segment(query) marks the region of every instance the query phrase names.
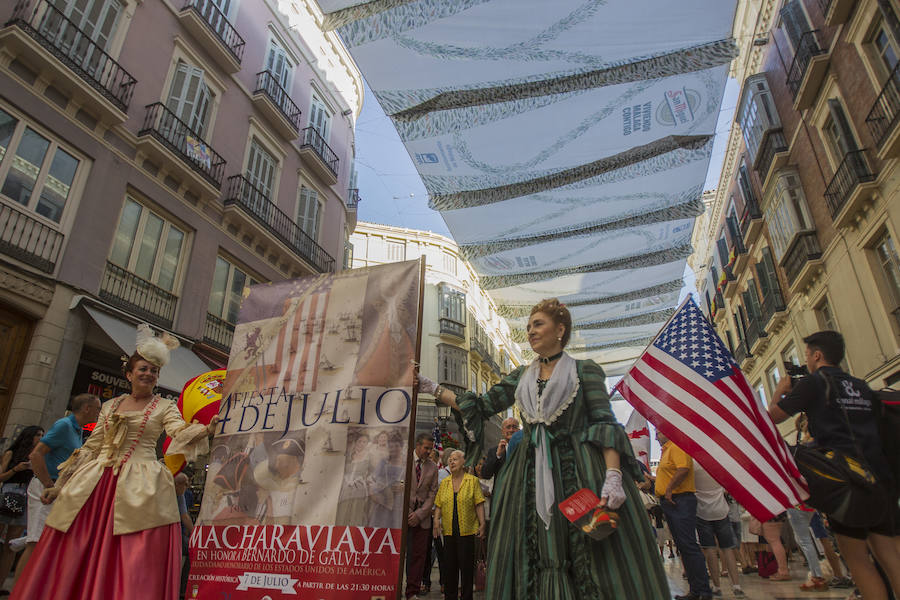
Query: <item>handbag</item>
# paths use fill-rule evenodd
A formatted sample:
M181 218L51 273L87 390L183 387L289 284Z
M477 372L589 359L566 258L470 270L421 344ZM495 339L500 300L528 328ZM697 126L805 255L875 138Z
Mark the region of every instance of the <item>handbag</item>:
M884 520L889 504L887 487L879 482L873 472L864 461L864 456L857 443L844 407L835 401L841 408L858 456L854 458L834 449L796 444L793 449L793 456L800 472L808 484L810 496L806 503L849 527L865 528L873 526ZM826 402L832 402L832 386L830 378L822 374L826 384Z
M484 541L479 539L478 558L475 564L474 580L475 590L478 591L484 591L486 586L486 565L484 545Z
M26 494L15 492L3 492L0 498L0 515L11 517L19 517L25 514L26 501Z
M778 570L778 565L775 555L769 551L757 551L757 571L759 576L765 578L775 574Z

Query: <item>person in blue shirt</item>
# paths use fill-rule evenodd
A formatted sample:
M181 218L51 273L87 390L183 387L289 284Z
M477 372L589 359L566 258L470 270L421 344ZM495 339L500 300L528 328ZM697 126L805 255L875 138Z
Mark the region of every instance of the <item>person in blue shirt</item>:
M86 424L96 422L100 412L100 399L94 394L81 394L74 397L71 402L71 414L58 420L43 436L29 456L34 476L27 489L27 515L26 544L16 570L16 579L18 579L41 535L51 507L40 499L44 489L52 487L58 476L58 467L78 448L82 447L82 430Z

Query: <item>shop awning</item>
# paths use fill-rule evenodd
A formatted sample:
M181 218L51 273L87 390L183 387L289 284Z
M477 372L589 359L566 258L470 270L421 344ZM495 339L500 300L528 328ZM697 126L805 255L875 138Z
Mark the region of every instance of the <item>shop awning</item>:
M172 351L170 362L161 370L158 385L169 390L180 392L188 381L196 376L211 370L196 354L189 349L182 346ZM110 315L93 307L82 305L86 311L94 321L121 350L129 356L135 351L136 331L135 325Z
M553 0L319 0L324 27L338 32L403 141L430 195L430 207L441 211L448 228L520 341L531 304L554 295L574 309L575 330L570 351L580 357L592 357L617 374L641 352L676 307L695 217L703 211L701 197L729 64L736 52L732 31L736 0Z

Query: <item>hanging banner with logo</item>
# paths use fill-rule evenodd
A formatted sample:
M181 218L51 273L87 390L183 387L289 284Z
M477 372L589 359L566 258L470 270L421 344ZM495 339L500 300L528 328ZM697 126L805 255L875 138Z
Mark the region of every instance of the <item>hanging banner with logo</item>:
M235 332L219 413L220 421L212 446L201 512L190 539L191 568L186 598L333 600L384 600L397 598L403 557L407 477L415 419L413 362L418 360L424 261L411 261L250 287L244 298Z

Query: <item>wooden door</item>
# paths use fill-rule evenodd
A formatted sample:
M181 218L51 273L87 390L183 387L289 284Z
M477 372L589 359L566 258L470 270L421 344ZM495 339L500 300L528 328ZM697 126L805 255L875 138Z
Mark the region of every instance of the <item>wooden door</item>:
M0 307L0 432L5 427L10 408L17 384L24 362L32 331L32 321L19 313Z

